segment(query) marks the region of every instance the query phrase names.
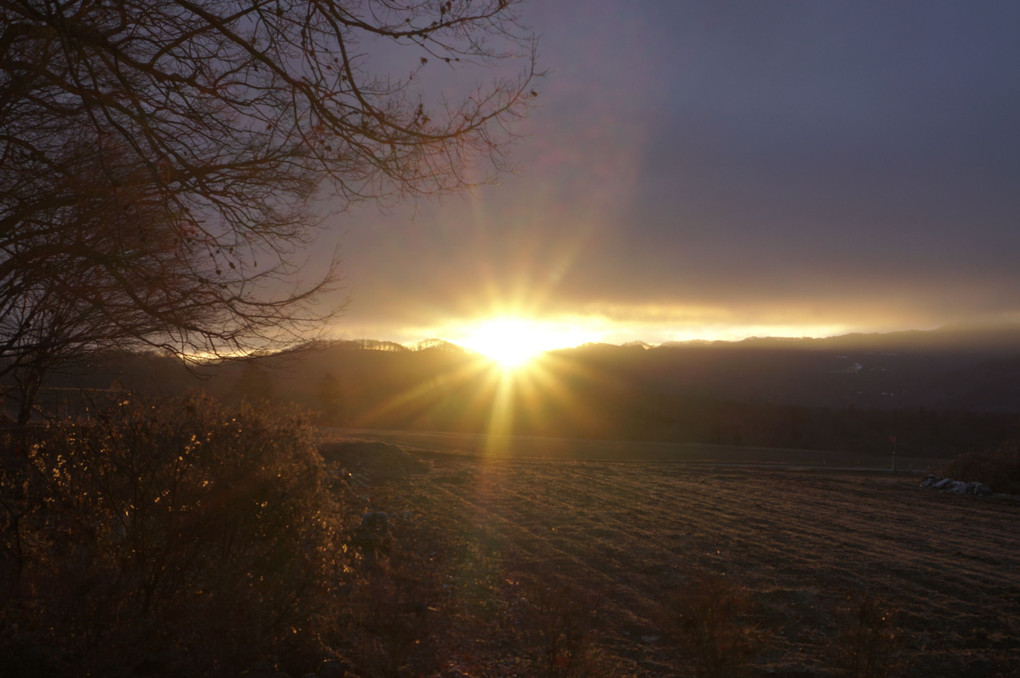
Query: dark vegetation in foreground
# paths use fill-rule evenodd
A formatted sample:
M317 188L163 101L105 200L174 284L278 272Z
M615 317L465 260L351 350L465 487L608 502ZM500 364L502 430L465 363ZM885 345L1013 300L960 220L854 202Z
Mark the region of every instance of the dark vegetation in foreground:
M324 619L335 614L349 556L345 552L346 497L323 467L313 432L299 417L270 414L248 406L230 412L208 398L139 401L131 398L90 419L61 421L24 439L6 439L0 488L0 557L4 606L0 620L0 674L7 676L60 675L207 675L236 673L262 655L289 666L305 663L318 654Z
M63 420L30 435L5 439L0 480L0 676L228 676L251 675L445 676L740 675L854 676L1005 675L1017 650L1020 609L1015 594L1017 505L1014 500L947 497L920 490L907 478L695 470L663 465L487 460L482 456L416 452L369 442L321 444L303 417L245 405L231 410L206 397L154 401L131 397L86 420Z

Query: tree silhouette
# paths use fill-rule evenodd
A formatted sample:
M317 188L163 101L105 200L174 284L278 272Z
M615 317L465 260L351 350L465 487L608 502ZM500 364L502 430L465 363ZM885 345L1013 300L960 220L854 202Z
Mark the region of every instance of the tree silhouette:
M271 376L264 367L253 360L246 360L233 388L235 396L240 400L250 403L265 403L271 401L275 398L275 387Z
M332 373L326 372L316 384L315 395L322 422L329 425L341 425L344 420L344 393L339 381Z
M314 279L301 279L301 253L322 226L321 203L342 211L358 200L389 201L457 189L471 182L469 168L483 164L482 178L504 168L503 148L510 139L507 124L527 109L534 72L534 40L518 26L514 1L374 2L207 0L41 3L28 0L0 0L0 358L8 370L46 370L75 354L105 346L155 346L185 357L211 356L293 345L340 310L342 302L322 304L320 293L337 287L337 257ZM421 85L494 67L480 86L454 95Z

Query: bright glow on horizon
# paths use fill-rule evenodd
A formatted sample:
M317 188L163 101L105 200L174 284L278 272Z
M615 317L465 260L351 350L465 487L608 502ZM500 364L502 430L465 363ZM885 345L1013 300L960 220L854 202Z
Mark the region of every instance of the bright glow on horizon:
M690 322L678 323L617 320L599 316L575 316L544 318L528 318L517 314L479 319L448 322L435 326L396 328L382 326L358 328L356 332L344 332L347 337L391 341L407 346L413 346L426 339L439 338L489 357L507 366L519 365L544 352L575 347L589 343L623 344L641 342L654 346L669 342L710 341L736 342L753 337L798 338L804 337L819 338L838 336L858 331L892 331L899 328L862 329L850 325L732 324L716 321L702 323Z
M650 305L619 306L605 305L569 313L532 313L524 303L504 304L494 304L488 313L471 316L449 317L438 322L413 325L378 324L370 327L345 328L342 332L346 337L390 341L411 347L426 339L441 339L496 359L497 352L507 357L498 359L505 365L526 363L528 358L547 351L571 348L590 343L601 343L617 345L639 342L654 346L672 342L707 341L737 342L750 338L824 338L844 335L854 332L887 332L908 329L923 329L910 322L893 322L861 324L826 322L827 318L813 318L814 322L799 323L791 320L803 314L794 309L783 312L774 310L766 314L743 314L741 310L710 307L681 307Z
M505 369L512 370L523 366L545 352L556 349L573 347L593 340L583 330L553 322L512 316L506 316L485 320L476 325L454 333L448 338L451 342L490 358Z

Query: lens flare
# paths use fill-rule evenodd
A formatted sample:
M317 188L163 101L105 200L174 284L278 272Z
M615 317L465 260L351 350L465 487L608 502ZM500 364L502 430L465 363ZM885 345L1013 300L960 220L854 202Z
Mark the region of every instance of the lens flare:
M488 358L507 370L516 370L528 365L543 353L560 348L572 347L591 340L576 329L554 323L514 316L504 316L485 320L466 331L463 336L453 342Z
M550 349L550 337L544 334L541 327L536 323L519 318L498 318L483 323L461 342L465 347L489 358L505 369L514 370L526 364L545 351Z

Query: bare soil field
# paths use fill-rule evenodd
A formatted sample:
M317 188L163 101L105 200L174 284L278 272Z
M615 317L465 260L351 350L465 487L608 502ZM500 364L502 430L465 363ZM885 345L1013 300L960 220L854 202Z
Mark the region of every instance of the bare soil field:
M840 471L848 460L825 460L826 468L795 468L764 453L729 458L726 464L650 461L647 454L616 462L609 453L584 455L578 442L571 454L528 455L528 441L505 440L497 449L466 449L460 444L404 439L403 450L382 443L336 461L352 471L356 494L367 510L387 512L389 525L364 551L380 576L365 585L364 629L376 628L381 655L402 657L403 668L414 666L427 646L435 664L434 676L602 675L631 676L733 675L772 676L1018 676L1020 669L1020 498L958 496L918 488L924 472Z

